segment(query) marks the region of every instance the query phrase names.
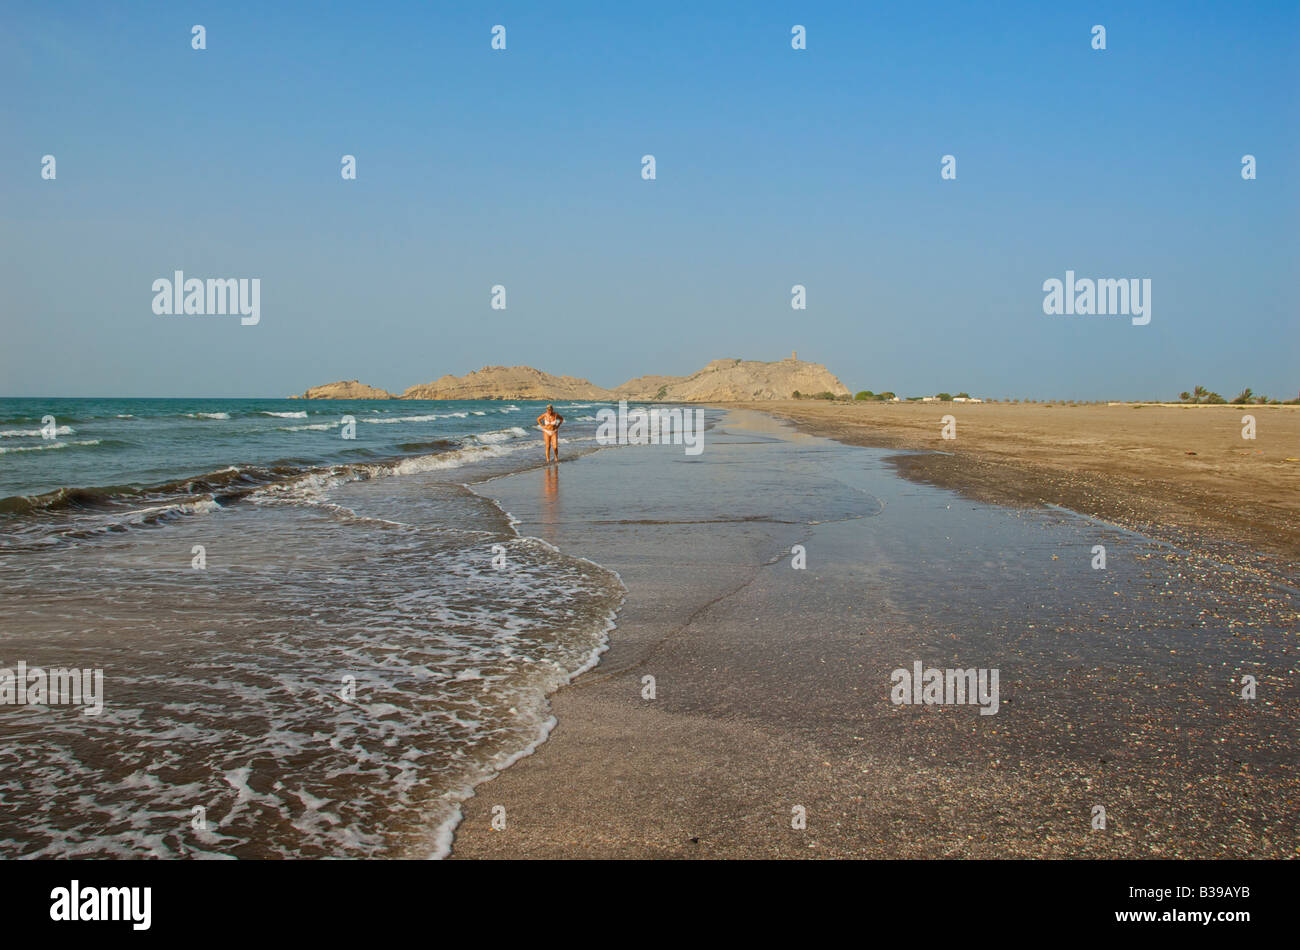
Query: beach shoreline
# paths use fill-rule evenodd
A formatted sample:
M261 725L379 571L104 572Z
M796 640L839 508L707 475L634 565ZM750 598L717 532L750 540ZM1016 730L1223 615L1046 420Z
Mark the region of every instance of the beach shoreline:
M1024 498L1015 506L992 505L936 485L898 479L900 454L839 443L800 431L763 403L761 411L731 406L701 460L687 460L665 447L630 447L561 466L558 500L541 503L535 474L521 473L474 486L517 518L519 530L618 573L628 591L601 663L549 697L556 727L532 753L476 788L456 832L451 858L737 858L1294 857L1300 850L1281 806L1295 781L1294 684L1287 673L1297 614L1293 590L1280 587L1240 544L1234 561L1218 561ZM889 700L890 670L917 662L1002 667L1003 705L997 716L949 707L900 707ZM1272 698L1266 708L1242 704L1230 677L1250 668ZM1111 551L1110 571L1089 570L1088 553L1100 539ZM1089 824L1097 803L1110 810L1110 833L1100 834ZM791 569L795 549L807 549L808 570Z
M1300 425L1300 406L1110 404L1106 405L829 402L805 399L763 403L718 404L766 411L809 433L847 444L900 450L890 461L904 477L950 489L977 500L1008 506L1057 505L1182 547L1233 558L1239 566L1249 562L1293 582L1300 553ZM941 438L942 417L951 413L957 423L955 440ZM1243 439L1241 418L1248 413L1257 419L1255 439Z

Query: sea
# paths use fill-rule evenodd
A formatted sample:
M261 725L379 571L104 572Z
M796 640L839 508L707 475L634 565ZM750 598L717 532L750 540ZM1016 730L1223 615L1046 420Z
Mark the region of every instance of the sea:
M102 671L102 712L76 705L0 705L0 857L304 858L439 857L448 853L462 802L477 784L532 750L553 727L546 696L599 659L626 591L616 573L516 531L510 514L472 489L475 483L543 464L538 402L11 398L0 400L0 678L20 669ZM597 402L560 402L562 463L595 450Z

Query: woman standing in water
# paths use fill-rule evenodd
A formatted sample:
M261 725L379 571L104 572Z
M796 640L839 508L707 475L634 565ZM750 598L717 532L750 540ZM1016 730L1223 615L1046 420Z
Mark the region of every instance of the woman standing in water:
M552 449L555 455L555 459L558 463L558 429L565 419L554 411L553 405L548 404L544 413L538 417L536 421L543 431L547 463L551 460Z

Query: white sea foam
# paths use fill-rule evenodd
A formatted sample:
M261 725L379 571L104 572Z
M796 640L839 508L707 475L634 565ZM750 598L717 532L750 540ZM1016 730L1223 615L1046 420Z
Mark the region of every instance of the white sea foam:
M44 434L41 429L10 429L8 430L0 430L0 438L33 437L40 437ZM66 435L75 433L76 430L71 426L64 425L60 426L56 426L53 435Z
M271 411L261 411L263 415L280 418L292 418L296 419L307 418L307 411L287 411L283 412Z
M517 426L506 429L474 434L468 437L472 441L482 444L496 444L528 436L527 430Z
M201 412L195 413L185 413L184 415L190 418L214 420L228 420L232 417L226 412L215 412L211 413Z
M327 492L344 484L372 478L419 474L458 468L478 461L512 454L525 446L511 446L492 441L474 442L462 448L438 454L412 456L393 463L341 466L334 469L310 472L288 482L269 485L257 490L250 498L255 502L305 501L315 503ZM505 430L513 433L503 440L516 439L513 430Z
M477 786L521 759L534 753L547 738L558 722L553 715L534 716L536 731L532 740L515 752L497 756L491 763L491 769L470 774L466 783L443 794L450 810L433 828L430 837L430 858L440 860L451 855L456 829L464 817L461 803L474 795ZM612 576L622 592L618 601L606 615L597 640L583 660L574 668L567 670L554 666L552 677L543 688L543 694L538 706L549 713L549 703L545 697L598 664L601 656L609 648L609 634L615 629L618 612L628 590L620 575L580 556L574 560L588 564ZM538 546L559 554L557 548L540 538L520 538L522 544ZM493 499L480 495L488 500L509 519L513 531L518 521ZM517 713L513 706L509 712Z
M75 446L88 446L101 444L101 439L83 440L69 442L62 442L56 441L43 443L39 445L27 446L0 447L0 454L59 449Z
M180 515L207 514L221 509L221 505L212 499L204 498L196 501L154 506L139 509L124 517L118 515L113 519L119 524L135 525L156 521L161 517Z
M416 416L405 416L388 419L364 419L359 421L375 424L418 423L435 421L439 419L452 418L464 418L468 417L468 412L454 412L443 414L432 414Z
M403 460L390 467L391 474L404 475L421 473L461 467L470 463L492 457L504 456L515 451L520 447L511 447L498 444L485 444L472 446L438 455L419 456Z

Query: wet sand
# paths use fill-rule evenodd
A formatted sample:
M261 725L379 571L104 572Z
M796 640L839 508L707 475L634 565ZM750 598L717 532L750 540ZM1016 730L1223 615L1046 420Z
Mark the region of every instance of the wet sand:
M599 452L546 473L526 472L475 486L519 519L518 529L619 572L629 592L601 665L551 697L558 725L538 750L481 786L465 806L452 857L1276 857L1297 855L1297 692L1293 660L1300 593L1263 575L1061 510L991 505L938 487L899 478L892 453L815 438L756 412L733 411L709 434L703 455L689 459L676 447L630 447ZM1001 707L984 717L974 705L908 706L889 702L892 669L926 666L999 668ZM1259 699L1243 701L1237 681L1247 673L1259 679ZM1108 548L1107 569L1091 568L1097 543ZM1096 805L1106 808L1107 829L1091 829ZM791 549L805 548L807 569L794 569ZM495 806L505 808L506 829L492 828ZM797 807L807 813L807 828L791 827ZM654 678L654 699L645 698L647 675Z
M1183 545L1209 551L1225 542L1247 545L1260 561L1293 577L1300 554L1300 406L1219 406L905 403L798 401L739 404L770 412L809 432L849 444L912 450L925 454L900 454L893 459L902 475L960 491L972 498L1013 505L1056 504ZM941 438L942 416L952 413L957 423L955 440ZM1255 439L1243 439L1242 416L1255 416Z

